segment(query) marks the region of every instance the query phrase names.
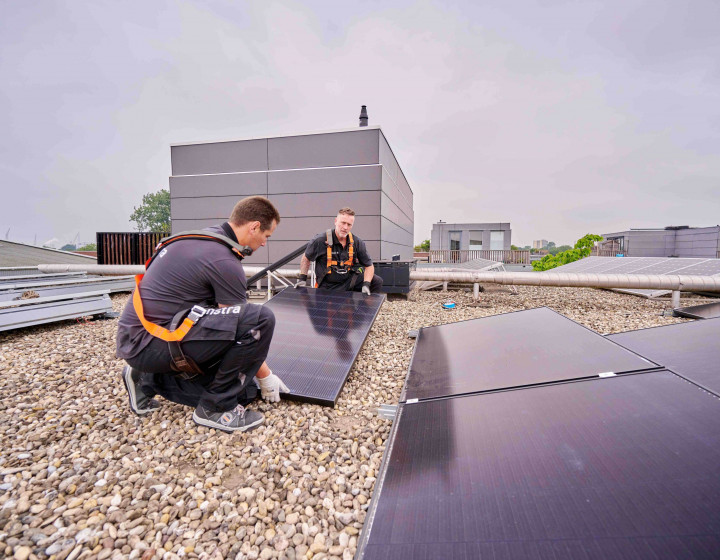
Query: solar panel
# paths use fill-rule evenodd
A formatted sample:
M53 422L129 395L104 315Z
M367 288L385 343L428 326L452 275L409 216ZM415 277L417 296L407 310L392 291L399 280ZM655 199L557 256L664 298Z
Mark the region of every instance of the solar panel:
M385 298L383 294L364 295L360 293L322 290L307 288L287 288L264 304L274 312L276 320L274 335L266 362L275 374L279 375L292 392L284 398L334 406L350 371Z
M357 557L364 560L473 559L597 559L720 558L720 404L716 398L667 371L663 371L401 405L360 540Z
M411 362L404 392L404 399L427 399L592 377L610 372L619 373L651 369L659 366L611 342L604 337L547 308L538 308L420 329Z
M694 319L708 319L720 317L720 301L711 303L674 309L674 315Z
M605 337L654 361L658 362L685 378L720 396L720 323L720 319L704 320L638 330L610 335Z

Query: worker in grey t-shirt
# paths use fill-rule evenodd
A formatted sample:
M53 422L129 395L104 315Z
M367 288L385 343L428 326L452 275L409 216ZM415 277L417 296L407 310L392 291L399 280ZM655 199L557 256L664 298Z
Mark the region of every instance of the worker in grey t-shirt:
M117 337L117 356L129 363L122 375L133 412L142 415L156 411L160 404L151 397L160 395L174 402L195 407L193 419L196 423L230 432L250 429L264 421L261 413L244 408L258 394L253 380L257 379L263 399L279 402L281 392L290 392L283 382L272 373L265 362L274 330L274 316L270 309L246 302L246 279L241 260L243 256L264 245L280 221L279 213L269 201L262 197L249 197L237 203L228 222L200 233L171 237L153 258L132 299L125 308L120 318ZM185 334L183 329L194 321Z

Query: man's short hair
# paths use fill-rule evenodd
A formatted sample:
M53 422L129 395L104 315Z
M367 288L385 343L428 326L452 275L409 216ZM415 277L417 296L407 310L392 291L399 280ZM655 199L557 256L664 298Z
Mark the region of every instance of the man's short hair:
M240 226L252 221L259 221L261 226L262 230L269 230L274 220L278 225L281 219L278 211L274 205L266 198L259 196L252 196L243 199L236 203L229 218L229 222L236 226Z
M349 207L343 207L338 211L338 215L343 214L349 215L350 216L355 216L355 211L353 210Z

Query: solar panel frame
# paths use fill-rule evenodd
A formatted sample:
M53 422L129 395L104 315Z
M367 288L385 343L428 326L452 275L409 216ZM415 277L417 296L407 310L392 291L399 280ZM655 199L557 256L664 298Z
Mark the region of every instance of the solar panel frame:
M626 348L642 354L650 359L662 361L665 366L679 376L709 392L720 397L720 346L720 318L709 319L655 327L607 335L607 338Z
M618 374L657 369L663 366L617 344L607 345L607 338L547 307L540 307L419 329L400 399L401 403L414 399L423 400L497 391L593 377L610 372ZM507 332L526 342L513 347L509 354L505 349ZM482 340L483 347L467 342L472 325L476 328L473 334ZM550 367L564 368L569 374L546 375ZM573 345L567 346L572 337ZM572 364L563 363L575 359Z
M290 394L283 394L283 398L334 407L358 355L386 298L385 294L373 294L369 296L356 292L321 290L310 288L286 288L264 304L274 312L276 318L275 330L266 362L272 371L280 376L291 390Z
M449 559L491 558L498 560L521 558L585 559L716 558L720 551L720 478L716 476L720 453L720 406L714 397L687 383L669 370L613 377L399 405L357 549L358 560Z
M720 302L713 302L710 303L673 309L675 315L681 317L702 320L716 318L720 317Z

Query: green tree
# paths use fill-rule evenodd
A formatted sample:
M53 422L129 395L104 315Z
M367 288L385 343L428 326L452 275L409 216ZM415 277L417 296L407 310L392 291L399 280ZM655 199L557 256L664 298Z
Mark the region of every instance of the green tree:
M163 189L155 193L149 193L143 196L142 203L139 207L135 207L133 212L130 217L130 221L135 222L137 231L170 232L171 227L170 214L170 195L169 190Z
M430 249L430 240L425 240L420 244L415 246L414 249L417 252L428 252Z
M560 246L556 246L549 249L548 250L549 254L554 255L558 254L558 253L573 249L573 247L569 245L562 245Z
M89 243L85 245L76 249L78 251L96 251L97 247L96 243Z
M64 244L60 249L60 250L65 251L74 251L76 250L76 246L73 244Z
M516 251L520 249L516 246L517 245L512 244L511 245L511 250Z
M555 255L549 254L537 261L533 262L533 269L536 271L543 271L548 270L573 262L590 255L595 242L603 240L602 236L591 234L587 234L576 242L574 248L558 253Z

